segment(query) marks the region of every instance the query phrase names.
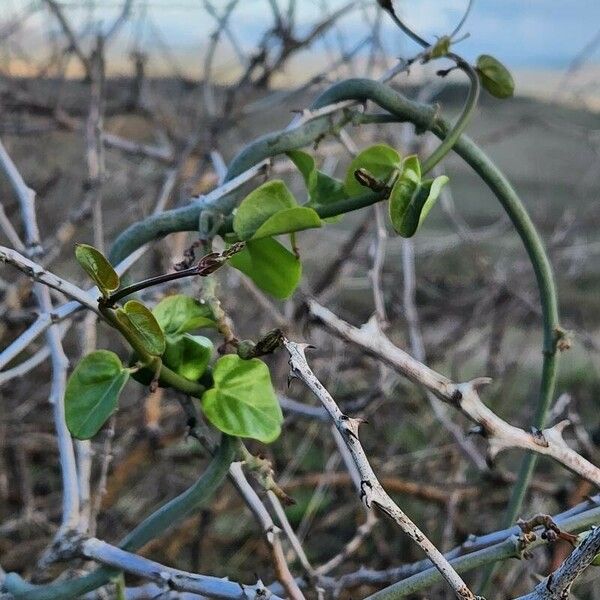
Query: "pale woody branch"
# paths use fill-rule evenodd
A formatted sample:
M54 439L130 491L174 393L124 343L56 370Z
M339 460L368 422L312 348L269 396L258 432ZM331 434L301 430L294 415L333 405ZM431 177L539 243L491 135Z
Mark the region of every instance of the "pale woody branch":
M272 594L264 587L260 581L254 586L248 586L216 577L195 574L168 567L114 546L95 538L84 541L81 548L83 555L98 562L158 583L169 589L191 592L212 598L218 598L228 600L250 600L254 598L260 598L278 600L278 597Z
M478 394L478 388L490 382L490 378L480 378L469 382L457 384L423 364L393 344L377 326L374 319L361 328L353 327L313 300L308 300L309 313L335 335L355 344L412 381L421 385L440 399L458 409L479 426L488 443L488 454L491 460L502 450L517 448L548 456L583 478L600 487L600 469L569 447L562 438L562 432L569 422L564 420L550 428L539 431L528 432L509 424L484 405Z
M329 414L348 449L360 475L359 491L361 499L368 508L376 506L393 519L408 536L418 544L453 589L456 597L460 600L474 600L475 596L441 553L389 496L379 482L359 441L358 432L360 421L343 414L334 400L309 367L304 354L307 344L298 344L285 339L284 344L290 356L291 376L299 378L315 394Z
M12 265L36 281L61 292L78 302L85 307L95 312L98 312L98 305L97 300L94 296L62 278L45 269L35 262L27 258L15 250L6 247L0 246L0 262L4 262Z
M600 551L600 527L595 527L554 573L552 573L539 584L531 593L520 597L515 600L564 600L570 597L570 588L575 580L590 564Z

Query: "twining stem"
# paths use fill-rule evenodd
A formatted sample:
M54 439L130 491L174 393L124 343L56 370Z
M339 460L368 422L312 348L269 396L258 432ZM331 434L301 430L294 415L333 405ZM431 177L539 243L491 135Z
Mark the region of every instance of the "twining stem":
M194 509L207 501L214 493L224 479L235 456L236 443L234 438L223 435L221 444L205 472L190 488L154 512L125 537L121 541L118 547L132 552L137 550L175 524L180 521ZM115 569L103 567L85 576L70 580L41 585L33 585L26 582L16 573L7 574L4 583L5 590L14 596L15 600L70 600L79 597L108 583L119 571Z
M192 267L190 268L170 273L160 275L145 279L125 287L121 288L113 294L108 297L105 302L106 306L112 306L121 299L147 288L152 287L183 278L190 277L199 275L196 267Z
M544 359L541 385L535 420L536 427L543 427L554 392L557 363L556 355L558 319L558 305L553 272L540 237L520 199L504 175L479 147L462 133L451 148L468 163L495 195L509 216L526 249L535 273L541 301L544 339L543 345ZM312 106L313 110L348 100L363 102L371 100L400 122L412 122L419 130L430 131L443 141L454 128L437 114L436 108L409 100L386 85L372 80L354 78L335 84L318 97ZM149 218L132 226L120 235L115 243L111 257L113 261L119 261L145 243L176 231L193 231L197 229L199 216L206 208L231 211L232 198L229 194L217 197L211 204L200 201L189 206ZM263 137L246 147L232 162L227 175L229 181L266 158L308 145L328 130L320 117L295 130L275 133ZM322 219L359 209L385 199L385 193L371 193L346 199L316 209ZM512 521L519 510L531 477L535 456L528 456L523 464L506 519ZM365 122L390 120L378 114L376 119L365 114ZM231 222L226 220L219 233L231 231ZM360 123L360 115L354 121Z
M543 345L543 365L540 391L536 408L534 425L539 428L544 427L550 405L554 395L557 367L558 301L553 272L542 241L522 202L506 177L477 145L465 135L460 135L452 149L467 162L488 186L498 199L509 216L524 244L536 276L541 301L544 340ZM436 117L431 107L408 102L387 86L366 79L354 79L332 86L317 99L313 106L318 107L348 99L361 100L371 100L401 120L410 121L421 128L425 128L441 138L445 138L450 126L444 119ZM521 507L537 457L530 454L524 458L519 475L505 519L506 526L513 522ZM331 212L342 211L344 200L328 207Z
M462 110L461 114L449 133L444 137L442 142L422 164L421 169L423 176L430 171L450 152L459 138L466 128L477 106L480 89L480 85L479 78L473 67L457 55L450 54L454 59L461 70L465 72L469 78L470 82L468 95Z

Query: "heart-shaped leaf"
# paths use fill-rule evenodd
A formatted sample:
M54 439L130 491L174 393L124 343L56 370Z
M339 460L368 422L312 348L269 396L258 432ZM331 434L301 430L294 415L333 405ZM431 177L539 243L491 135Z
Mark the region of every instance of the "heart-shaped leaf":
M118 289L120 282L119 276L110 263L101 252L92 246L84 244L77 244L75 254L77 260L81 266L95 283L105 298Z
M260 289L280 299L288 298L296 288L301 278L302 268L300 260L279 243L271 238L247 241L245 249L230 258L229 264L251 278Z
M283 417L278 401L272 386L269 370L266 364L258 359L244 360L235 355L225 355L217 361L213 370L214 387L203 393L202 404L204 413L210 422L221 431L234 436L253 438L266 443L273 442L280 434Z
M123 309L117 309L116 316L129 333L146 352L154 356L161 356L165 350L165 336L159 324L151 311L143 304L136 300L130 300L124 305Z
M373 177L383 182L387 181L395 170L401 168L401 158L398 152L393 148L384 144L378 144L367 148L359 153L351 162L346 175L345 182L345 191L348 196L356 196L363 195L368 192L368 189L360 184L355 177L355 172L359 169L364 169L370 173Z
M129 377L129 371L123 367L117 355L112 352L104 350L98 350L84 357L79 363L69 377L66 388L65 397L65 416L68 429L75 438L82 439L90 439L95 435L110 416L117 408L119 395Z
M389 204L389 213L391 222L395 231L404 237L412 237L416 232L437 200L443 186L449 179L445 176L440 176L432 180L421 181L421 173L420 164L417 156L409 156L403 161L401 173L394 184L390 193Z
M196 336L187 333L175 336L167 336L166 343L166 349L162 357L163 363L178 374L185 378L193 381L197 381L205 371L213 352L213 345L210 339L203 336Z
M515 84L513 79L510 73L502 63L492 56L488 55L480 55L477 60L476 67L482 86L492 95L498 98L504 99L513 96Z
M296 206L292 208L281 210L269 217L257 230L252 237L253 240L314 228L319 228L322 224L318 215L312 208Z
M282 180L272 180L262 185L247 196L241 203L234 216L233 229L241 240L249 240L263 223L277 212L297 206L295 199Z
M168 336L181 334L202 328L213 327L215 326L214 316L208 304L199 301L191 297L183 295L172 295L164 298L155 306L152 312L157 321L167 337Z

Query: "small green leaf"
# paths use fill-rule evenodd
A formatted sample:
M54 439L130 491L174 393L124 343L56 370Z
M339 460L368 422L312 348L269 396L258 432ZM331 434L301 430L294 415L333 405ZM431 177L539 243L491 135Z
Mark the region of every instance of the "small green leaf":
M95 435L117 407L119 395L129 377L129 371L123 367L117 355L112 352L104 350L99 350L89 354L82 359L71 374L67 383L65 395L65 414L67 426L72 435L78 439L90 439Z
M92 246L84 244L76 244L75 256L81 266L95 283L105 298L118 289L120 282L119 277L108 260L104 256L102 253Z
M476 67L482 86L492 95L498 98L504 99L513 96L515 84L513 79L510 73L502 63L492 56L488 55L482 55L477 58Z
M230 435L251 438L267 443L273 442L280 434L283 417L278 401L272 386L269 370L266 364L258 359L244 360L235 355L225 355L216 362L213 372L214 387L206 391L202 397L202 405L204 413L210 422L220 430Z
M282 299L288 298L296 288L301 278L302 268L300 260L279 243L271 238L247 241L245 249L231 257L228 263L252 279L259 288L277 298Z
M203 336L194 336L188 333L175 336L167 336L166 341L166 349L162 357L163 363L179 375L189 380L196 381L200 378L205 371L214 350L211 340Z
M282 210L274 214L265 221L256 231L251 239L259 239L308 229L321 227L322 223L318 215L312 208L296 206L297 207Z
M155 306L152 312L164 332L166 336L177 335L202 328L211 327L215 326L214 316L208 304L199 301L191 297L183 295L172 295L164 298Z
M233 229L242 240L249 240L261 225L277 212L297 206L295 199L282 180L272 180L262 185L247 196L241 203L234 216Z
M449 51L451 42L451 38L448 36L441 36L438 40L431 48L429 52L429 58L434 59L443 57L447 55Z
M334 203L347 197L343 182L327 175L321 171L317 170L314 158L309 154L300 150L287 151L288 156L296 166L303 176L307 190L309 200L305 206L311 207L317 210L320 207ZM342 218L342 214L338 216L325 219L328 222L335 222Z
M389 214L393 229L403 237L412 237L416 232L437 200L443 186L449 179L445 176L440 176L432 180L421 181L421 172L419 160L416 156L409 156L403 161L402 170L391 191L389 201Z
M308 153L301 150L291 150L286 153L301 173L304 179L307 189L311 188L311 179L313 179L316 171L316 164L313 156Z
M387 181L395 169L399 169L401 165L401 158L398 152L393 148L384 144L378 144L367 148L358 154L351 162L346 175L345 182L345 191L348 196L357 196L366 194L369 190L360 184L356 179L354 173L361 168L365 169L376 178L384 182Z
M136 338L144 349L150 354L154 356L161 356L165 350L165 336L158 322L150 310L143 304L136 300L130 300L124 305L123 309L117 309L116 316L129 333Z

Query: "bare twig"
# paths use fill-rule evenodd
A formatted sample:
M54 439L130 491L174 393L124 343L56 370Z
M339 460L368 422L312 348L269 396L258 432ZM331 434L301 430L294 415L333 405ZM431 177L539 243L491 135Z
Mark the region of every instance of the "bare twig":
M235 600L244 600L249 597L269 597L275 600L277 596L269 594L260 581L255 586L248 586L215 577L195 574L171 568L111 545L96 538L91 538L82 543L82 554L88 558L95 560L101 563L164 585L173 589L201 594L208 597Z
M358 438L359 420L351 418L343 414L329 393L323 386L309 367L304 354L306 346L285 340L284 344L290 356L291 375L300 378L322 403L343 439L361 477L360 485L358 489L362 500L368 508L375 505L396 522L405 533L417 543L434 564L454 591L458 599L475 599L474 595L440 552L386 493L375 475Z
M600 552L600 527L595 527L591 531L556 571L552 573L529 594L520 597L516 600L566 600L570 595L570 589L575 580L590 564Z
M275 525L270 515L254 490L245 477L240 463L232 463L229 470L229 475L236 488L254 515L261 527L262 532L270 550L271 558L277 579L285 590L287 596L293 600L304 600L304 596L290 572L283 551L279 535L280 531Z
M46 340L50 353L52 368L52 376L49 400L52 409L58 444L63 488L61 525L54 539L54 544L60 545L64 540L68 540L79 519L79 496L77 484L77 471L72 440L66 425L64 409L64 396L66 385L68 361L63 349L60 332L57 325L51 323L46 333ZM25 245L31 255L42 250L39 244L39 232L35 210L35 194L25 183L20 173L0 143L0 167L8 178L19 201L25 233ZM33 290L41 313L53 314L53 307L49 288L59 283L59 287L66 288L79 294L80 290L62 279L46 272L32 261L13 250L0 247L0 260L10 262L19 268L24 269L35 279L39 276ZM51 552L46 552L41 561L50 556Z
M491 460L501 451L511 448L518 448L549 456L564 466L600 487L600 470L568 446L562 438L562 432L569 423L564 420L553 427L539 431L527 432L511 425L504 421L483 404L478 393L478 388L490 382L489 378L480 378L469 382L457 384L423 364L390 342L373 320L361 328L356 328L340 319L330 311L313 300L309 300L308 304L311 315L321 322L336 335L357 345L415 383L420 384L444 402L458 409L479 426L488 443L488 455Z
M4 262L12 265L36 281L61 292L75 300L81 305L95 312L98 310L96 298L90 293L85 291L66 280L45 269L35 262L27 258L15 250L0 246L0 262Z
M415 297L416 293L416 281L414 251L414 244L412 239L406 237L402 242L403 284L403 299L404 315L407 322L412 352L418 361L424 362L426 358L424 344L421 332ZM466 438L460 427L448 417L446 409L438 398L431 391L426 391L427 398L434 414L447 431L452 435L463 452L481 471L487 470L486 462L472 442Z
M41 250L40 241L40 235L35 214L35 192L26 185L16 166L0 141L0 168L6 176L20 204L23 224L25 235L26 245L28 252L33 255L39 254Z

